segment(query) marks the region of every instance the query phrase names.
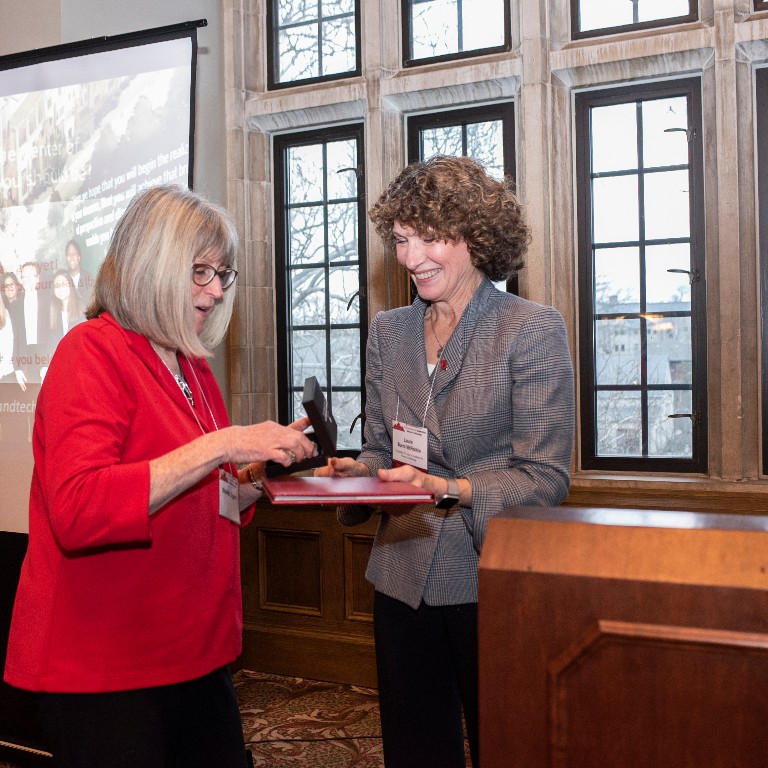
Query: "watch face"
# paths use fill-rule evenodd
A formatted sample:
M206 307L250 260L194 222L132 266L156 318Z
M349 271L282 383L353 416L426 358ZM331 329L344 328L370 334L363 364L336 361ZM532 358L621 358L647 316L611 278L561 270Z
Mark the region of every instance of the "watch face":
M458 501L458 497L454 495L447 493L437 498L435 506L440 509L449 509L455 505Z
M453 479L446 479L447 485L446 492L436 497L435 506L440 509L449 509L458 503L460 494L457 480Z

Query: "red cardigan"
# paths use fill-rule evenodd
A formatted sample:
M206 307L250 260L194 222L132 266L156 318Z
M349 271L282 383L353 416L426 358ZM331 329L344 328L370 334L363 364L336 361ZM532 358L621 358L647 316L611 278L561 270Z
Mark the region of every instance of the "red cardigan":
M106 313L71 330L57 348L38 398L33 437L34 468L29 502L29 545L16 596L4 677L10 685L30 690L56 692L102 692L164 685L191 680L233 661L241 650L242 613L239 565L239 526L218 515L219 497L217 472L213 472L152 515L148 515L149 461L215 428L208 405L219 428L229 425L225 405L208 363L201 359L181 361L195 398L196 421L181 390L145 338L122 328ZM253 515L252 509L241 518L244 524Z

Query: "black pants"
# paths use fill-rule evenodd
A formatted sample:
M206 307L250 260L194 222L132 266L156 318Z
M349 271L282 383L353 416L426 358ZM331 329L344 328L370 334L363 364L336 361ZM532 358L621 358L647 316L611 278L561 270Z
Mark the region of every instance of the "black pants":
M174 685L120 692L88 694L43 694L40 708L41 730L47 746L53 751L55 768L245 768L251 764L246 754L241 720L234 688L228 669L222 668L199 679Z
M384 756L386 768L465 768L462 714L463 710L473 765L478 765L477 603L448 606L430 606L423 603L415 610L401 602L375 591L374 602L374 624Z

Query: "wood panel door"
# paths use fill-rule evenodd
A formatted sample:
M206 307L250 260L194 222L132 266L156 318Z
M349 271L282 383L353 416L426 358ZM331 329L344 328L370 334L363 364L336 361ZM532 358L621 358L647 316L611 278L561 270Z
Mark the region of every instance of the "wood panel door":
M481 768L677 768L684 766L763 768L768 748L768 518L633 510L580 510L562 508L515 510L490 522L481 562L479 615Z
M376 678L372 620L373 588L364 577L378 518L356 527L343 527L337 521L334 508L273 506L264 500L259 502L254 519L242 532L241 551L244 615L244 648L240 662L243 667L266 672L375 687Z

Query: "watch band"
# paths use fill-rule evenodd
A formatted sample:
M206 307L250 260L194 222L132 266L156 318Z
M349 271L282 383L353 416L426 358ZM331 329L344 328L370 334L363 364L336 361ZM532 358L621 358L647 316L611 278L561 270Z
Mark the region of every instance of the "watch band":
M459 501L459 488L457 480L452 478L446 478L447 486L446 491L435 498L435 507L442 509L449 509L456 505Z

